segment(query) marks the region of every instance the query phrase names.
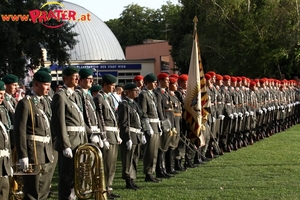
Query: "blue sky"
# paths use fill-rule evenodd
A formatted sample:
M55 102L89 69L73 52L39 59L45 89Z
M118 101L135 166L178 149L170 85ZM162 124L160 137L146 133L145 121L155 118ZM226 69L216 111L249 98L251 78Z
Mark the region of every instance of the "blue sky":
M157 9L161 7L161 5L166 4L167 0L68 0L66 1L72 2L81 6L85 8L96 15L103 21L107 21L110 19L119 18L120 15L124 9L124 7L132 3L137 4L141 6L146 7L153 9ZM179 1L175 0L169 0L174 4L178 2Z

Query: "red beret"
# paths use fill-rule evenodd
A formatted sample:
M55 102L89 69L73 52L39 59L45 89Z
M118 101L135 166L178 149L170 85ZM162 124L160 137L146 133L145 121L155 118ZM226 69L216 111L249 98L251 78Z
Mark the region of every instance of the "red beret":
M216 76L216 73L212 71L210 71L208 72L206 73L212 76L210 77Z
M243 76L241 77L242 81L246 80L246 78L247 77Z
M209 80L213 77L209 74L207 73L204 75L206 80Z
M241 77L237 77L237 81L240 82L242 81L242 78Z
M256 82L255 81L251 81L250 83L250 87L252 87L256 86Z
M216 76L216 80L223 80L223 77L221 75L217 74Z
M187 81L188 79L188 75L186 74L181 74L178 78L178 80L183 81Z
M163 80L168 77L169 77L169 74L165 73L161 73L157 76L158 80Z
M260 80L258 79L254 79L254 82L258 83Z
M267 79L263 78L259 80L260 82L261 83L265 83L267 81L265 80Z
M224 75L223 78L223 80L227 80L226 81L231 79L232 78L228 75Z
M178 79L179 75L177 74L172 74L168 77L173 77L177 79Z
M178 79L174 77L171 77L170 75L169 80L171 84L176 83Z
M231 77L231 82L237 82L237 78L235 77Z
M139 81L143 80L144 77L142 75L138 75L134 77L134 81Z

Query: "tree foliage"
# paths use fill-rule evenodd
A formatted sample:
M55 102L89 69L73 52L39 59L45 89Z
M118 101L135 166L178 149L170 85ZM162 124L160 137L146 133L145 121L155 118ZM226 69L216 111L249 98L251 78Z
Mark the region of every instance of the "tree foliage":
M0 41L1 44L0 49L0 68L2 73L1 76L7 73L13 73L20 77L24 76L25 65L34 69L38 66L43 66L44 62L42 52L42 48L44 48L48 51L47 54L51 61L61 63L68 62L69 58L68 50L74 47L76 41L74 38L77 34L72 31L72 27L67 22L61 28L51 29L44 26L40 23L33 23L30 21L8 21L0 23L0 32L1 36ZM0 2L0 11L1 15L18 14L28 15L30 10L39 9L48 1L44 0L33 0L29 1L23 0L5 0ZM50 23L60 23L55 20L47 22ZM50 7L44 7L44 9L49 11Z

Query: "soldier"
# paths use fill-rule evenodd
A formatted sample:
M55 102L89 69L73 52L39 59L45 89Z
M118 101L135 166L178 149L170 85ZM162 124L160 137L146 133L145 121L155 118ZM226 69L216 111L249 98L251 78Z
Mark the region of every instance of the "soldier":
M48 67L42 67L37 71L43 71L49 74L50 76L51 74L51 69ZM52 99L55 93L53 89L52 90L51 86L48 94L48 98L49 97Z
M150 73L144 77L145 89L139 94L138 101L143 113L142 120L144 124L144 130L147 142L144 149L143 165L145 176L145 182L154 182L156 183L160 180L152 176L155 172L159 145L160 133L160 126L159 128L160 119L159 121L156 105L157 107L157 102L156 95L152 92L156 88L157 82L157 78L154 74Z
M104 126L103 129L105 132L102 137L102 139L107 139L109 145L105 145L103 150L104 170L105 172L107 185L109 193L109 197L116 198L120 197L119 195L112 193L112 186L115 174L119 144L121 144L122 140L119 135L119 130L116 116L113 103L112 98L109 94L113 92L116 84L117 80L115 76L109 74L105 74L102 78L102 90L94 99L98 121L99 126Z
M5 106L9 113L9 115L11 122L10 136L11 142L11 146L13 153L13 157L12 159L14 163L17 159L14 155L15 153L15 148L14 150L15 143L13 135L14 123L14 118L15 110L17 105L17 101L15 100L14 95L16 94L18 86L18 81L19 81L18 77L12 74L8 74L2 78L2 80L5 84L5 95L3 103L4 107Z
M169 163L169 166L165 166L167 167L167 172L173 174L175 170L174 162L177 163L177 167L179 167L178 163L180 158L182 157L175 157L175 149L177 149L180 138L181 129L182 117L182 109L180 100L179 100L175 94L175 92L178 89L177 78L171 77L169 79L170 82L169 87L169 91L170 101L172 104L174 117L173 126L175 127L176 131L177 132L172 132L173 136L171 139L169 149L167 153L167 158L170 159L168 163ZM180 168L179 171L183 171Z
M124 93L125 97L118 107L119 117L118 121L120 129L120 137L124 142L120 144L122 167L122 177L126 182L126 188L135 190L140 188L133 182L137 177L137 159L135 159L136 155L136 149L139 143L146 143L146 139L142 131L141 120L140 120L142 116L142 112L138 105L134 100L138 95L138 89L136 85L132 83L129 83L124 86Z
M51 84L52 78L48 73L40 71L34 74L33 83L31 94L28 95L19 102L16 108L15 119L14 135L16 140L16 146L21 169L25 172L30 169L30 163L35 165L31 167L36 171L45 171L35 175L23 175L23 185L24 199L47 199L53 174L47 172L53 168L52 163L54 159L50 125L51 112L49 106L44 98L44 96L48 94Z
M8 114L8 110L6 108L3 104L3 102L5 94L5 83L2 81L0 81L0 130L1 134L0 139L0 165L2 166L0 169L0 199L9 199L10 185L8 176L13 176L13 173L10 152L11 152L10 145L10 138L9 131L11 127L11 122Z
M185 159L185 166L188 167L195 167L191 161L185 158L187 158L186 152L187 153L186 147L186 143L188 143L187 138L187 129L186 122L182 117L181 128L180 137L181 137L180 141L179 141L177 149L175 151L175 158L176 156L175 163L175 170L183 171L185 168L182 164L182 160ZM180 102L181 103L182 113L184 112L184 102L185 102L187 86L188 76L187 74L181 74L178 78L178 87L177 91L174 92L176 96Z
M138 94L141 94L139 93L143 90L144 84L143 78L144 78L142 75L138 75L134 77L134 81L138 88L139 89Z
M165 154L169 147L170 139L170 132L172 127L173 129L171 122L175 121L174 120L173 110L169 95L168 96L169 79L169 75L165 73L160 73L157 77L159 82L159 86L155 89L154 88L154 92L157 98L157 109L159 118L161 122L162 130L163 128L162 136L160 139L160 143L157 160L156 169L156 176L160 178L169 178L173 176L169 174L166 171L166 165L170 165L165 162ZM163 121L169 122L164 125L163 126ZM169 159L166 160L169 161Z
M103 88L99 85L94 85L90 88L90 92L93 98L98 95L98 94L102 89Z
M56 92L53 98L52 105L52 116L51 120L52 126L52 135L57 138L56 140L55 149L58 153L58 165L59 181L58 186L59 198L60 200L67 199L76 199L74 188L74 160L73 156L77 148L81 145L87 142L87 138L86 129L83 116L82 109L83 109L78 96L74 89L78 86L79 74L78 75L79 69L75 67L70 66L63 70L63 80L64 84L63 88Z

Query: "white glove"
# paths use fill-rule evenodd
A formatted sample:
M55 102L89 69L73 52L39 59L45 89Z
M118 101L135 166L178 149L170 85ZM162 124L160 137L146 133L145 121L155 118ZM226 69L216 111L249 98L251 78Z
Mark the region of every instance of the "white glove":
M247 111L246 110L245 115L248 117L250 113Z
M277 106L277 110L281 109L280 108L280 106Z
M231 114L230 113L229 118L233 119L235 117L233 116L235 115Z
M241 112L240 112L238 113L239 117L241 117L242 119L243 115Z
M284 109L284 106L283 105L279 106L282 108L280 109Z
M217 120L216 119L215 117L212 117L212 121L213 123Z
M282 112L285 112L285 110L282 110Z
M272 110L271 107L267 107L269 108L266 110L271 111Z
M73 154L71 148L67 148L63 150L63 155L68 158L73 158Z
M118 135L117 140L118 144L121 144L122 142L122 140Z
M142 135L142 139L141 140L142 144L146 144L147 142L145 135Z
M10 167L11 172L11 176L13 176L14 171L12 167Z
M233 113L234 117L237 118L238 118L238 114L237 113Z
M263 112L263 110L260 109L259 112L261 115Z
M127 148L127 150L131 150L132 148L132 146L133 144L131 139L126 142Z
M29 161L28 157L20 159L19 158L19 163L22 170L24 170L28 169L29 165Z
M217 117L221 120L224 120L225 116L224 115L220 115Z
M90 138L91 142L95 144L99 143L100 139L99 140L99 136L95 135L92 134Z
M105 150L109 150L110 145L108 141L105 139L103 141L103 147Z
M254 115L254 112L252 111L251 110L249 114L252 116Z
M265 108L263 108L263 110L266 114L267 113L267 109Z
M150 125L150 130L147 131L147 132L151 138L154 134L154 132L151 126Z

